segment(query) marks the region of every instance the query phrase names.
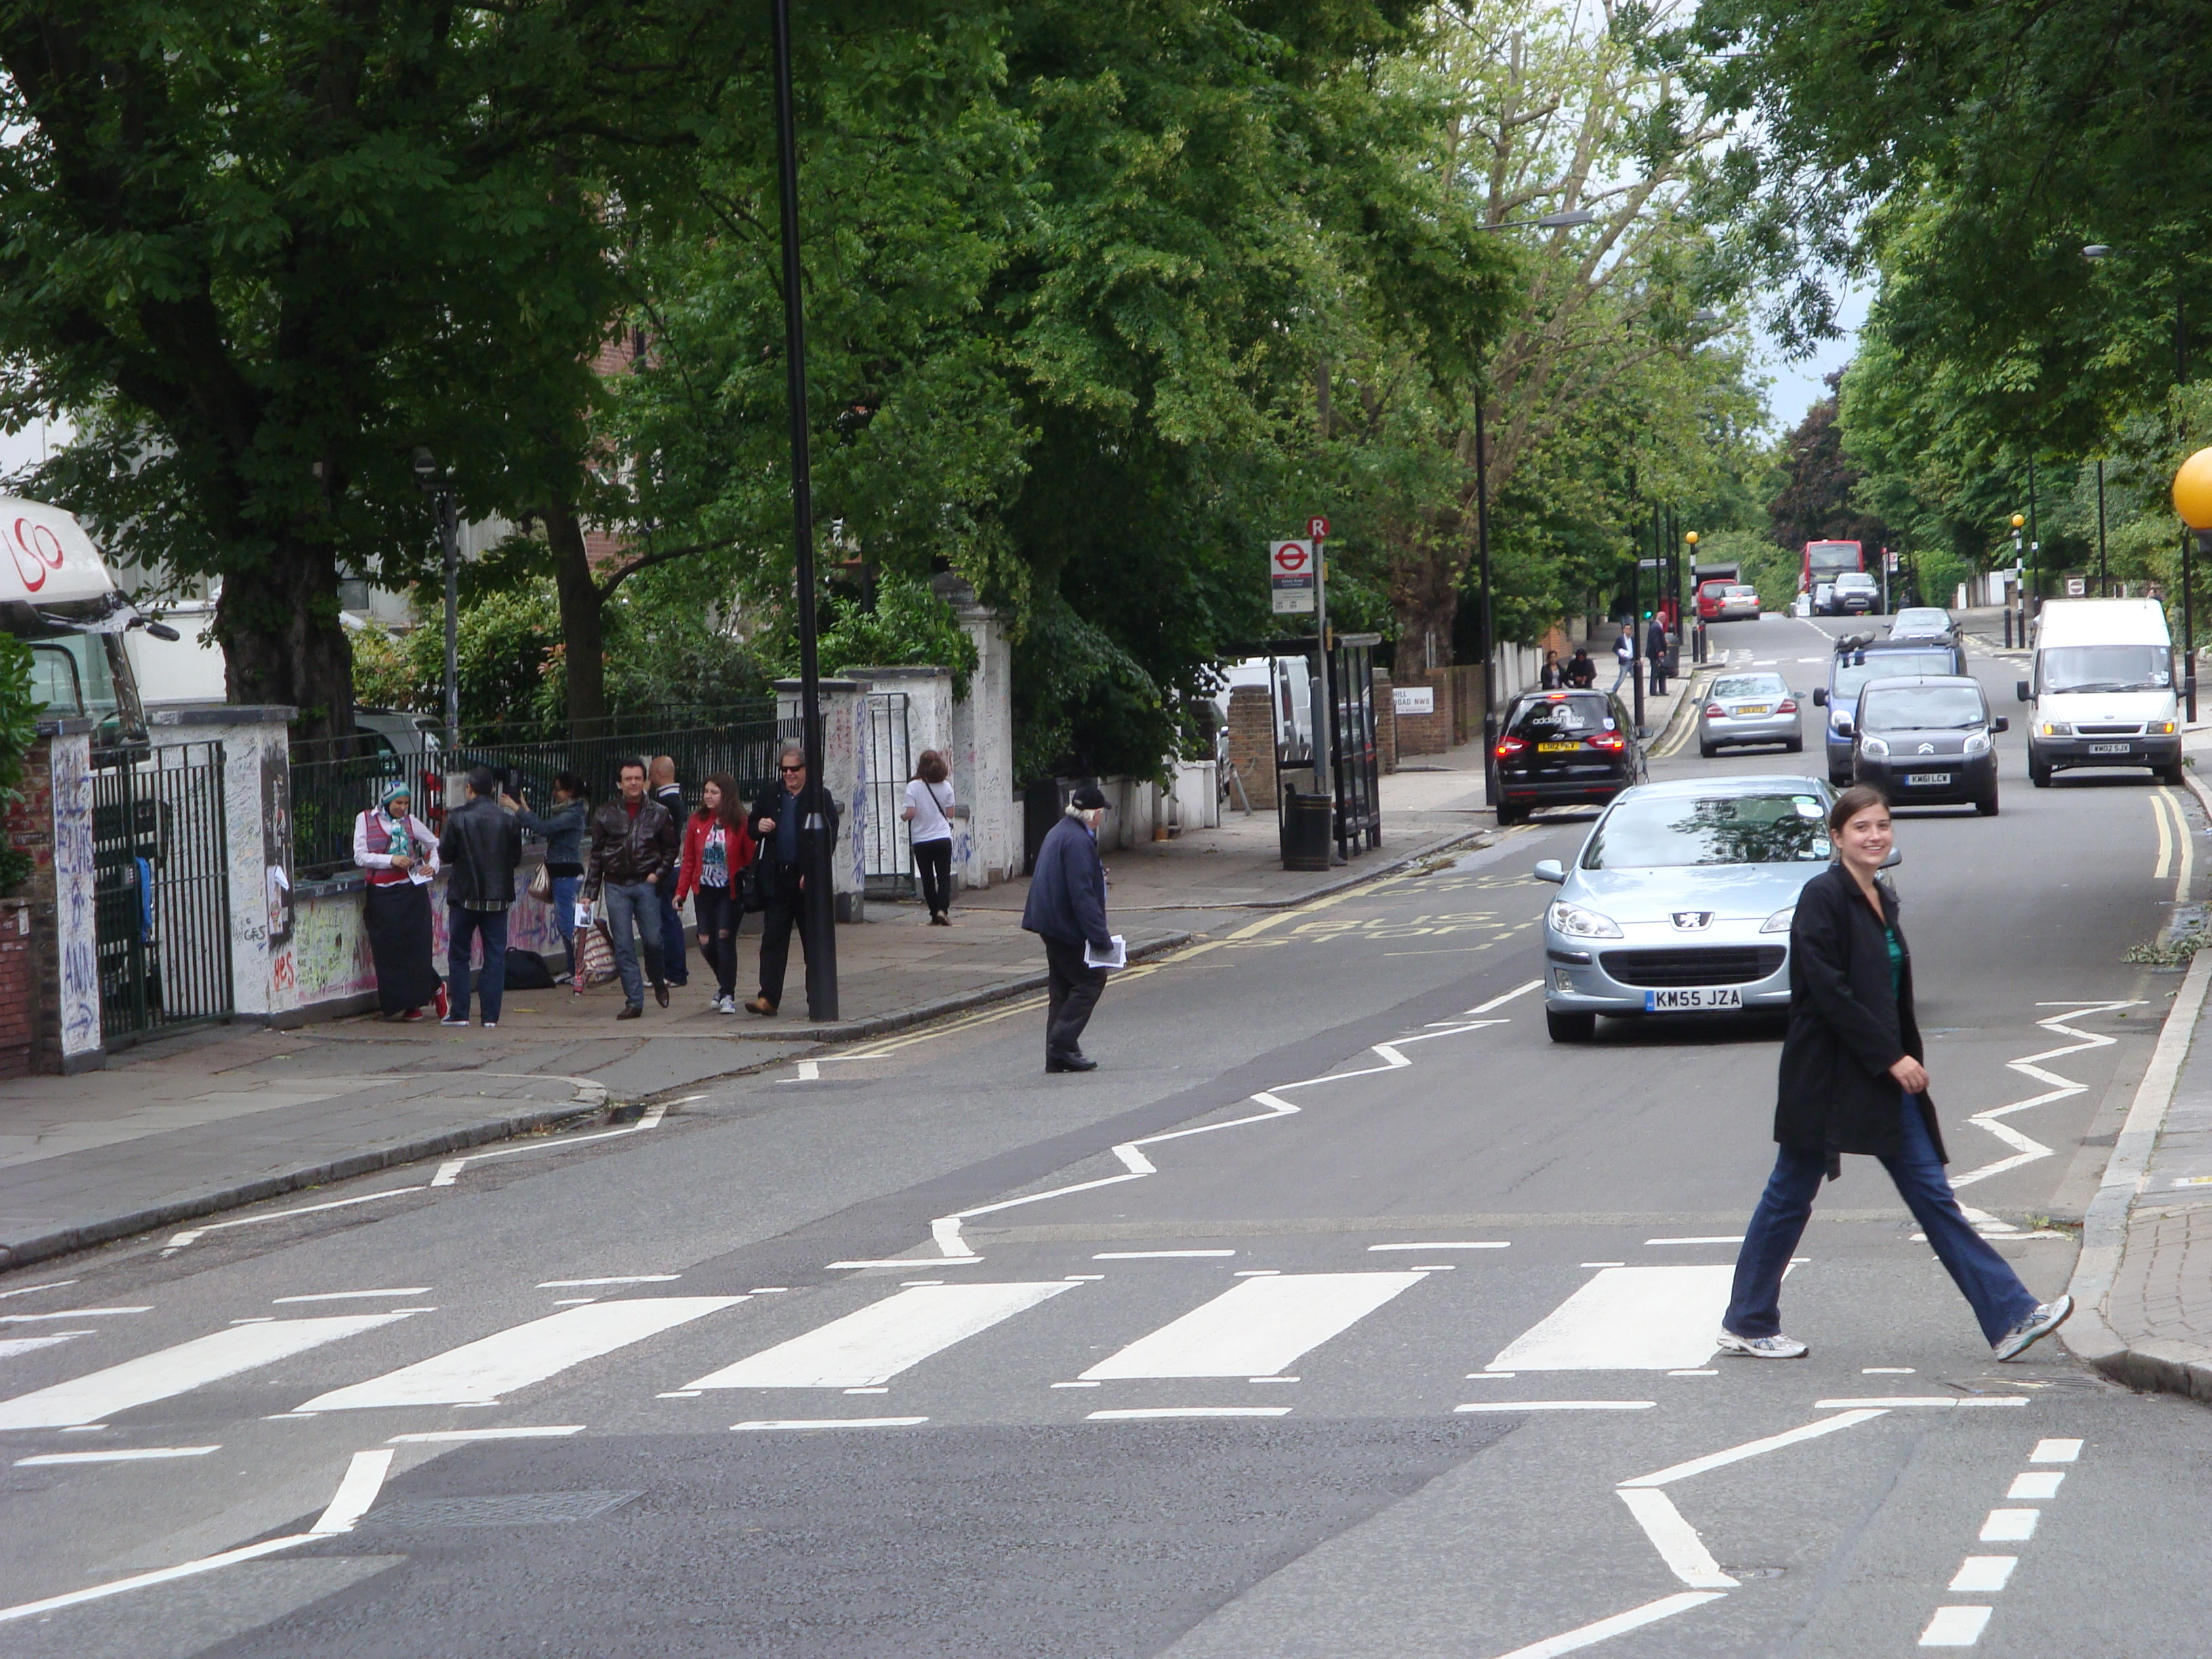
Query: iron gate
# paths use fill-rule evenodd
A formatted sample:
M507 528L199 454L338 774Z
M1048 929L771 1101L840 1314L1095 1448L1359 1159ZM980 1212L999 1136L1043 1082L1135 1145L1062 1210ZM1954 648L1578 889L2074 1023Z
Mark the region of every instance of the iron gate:
M1379 767L1375 721L1372 653L1379 635L1337 635L1335 648L1327 654L1334 710L1331 733L1331 769L1335 796L1334 832L1339 855L1346 858L1380 847Z
M906 785L913 775L908 695L902 692L870 692L865 697L865 741L861 750L860 793L865 801L866 890L868 896L885 898L912 896L916 880L911 853L910 827L901 816Z
M234 1012L222 744L204 743L157 748L124 757L92 773L95 942L104 1044L110 1049L186 1025L228 1018Z

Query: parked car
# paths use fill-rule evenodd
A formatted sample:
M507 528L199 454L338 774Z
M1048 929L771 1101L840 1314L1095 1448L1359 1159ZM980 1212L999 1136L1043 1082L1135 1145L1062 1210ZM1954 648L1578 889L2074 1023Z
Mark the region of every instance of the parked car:
M1854 716L1860 690L1870 680L1881 678L1960 676L1966 672L1963 653L1957 646L1934 641L1875 640L1861 635L1838 640L1832 664L1828 686L1814 690L1814 704L1826 708L1826 753L1829 781L1838 787L1850 781L1854 762Z
M1802 752L1802 720L1798 702L1780 675L1772 673L1739 673L1721 675L1710 685L1699 718L1698 737L1700 754L1710 759L1723 747L1780 743L1788 752Z
M1958 625L1947 611L1937 607L1916 606L1901 609L1893 620L1888 636L1893 640L1936 640L1955 643L1959 641Z
M2180 729L2183 717L2175 680L2172 646L2160 602L2154 599L2087 599L2047 601L2037 626L2032 678L2017 682L2017 696L2036 705L2028 732L2028 775L2035 787L2047 787L2056 770L2092 767L2148 768L2159 782L2178 786L2184 779Z
M1879 584L1874 575L1863 572L1844 572L1835 577L1829 605L1831 615L1864 615L1879 613L1881 608Z
M1981 816L1996 816L1999 810L1998 765L1993 738L2008 728L2006 719L1992 716L1979 682L1965 675L1869 679L1862 688L1857 702L1853 768L1855 780L1881 787L1895 806L1952 803L1972 804Z
M1596 1017L1785 1009L1790 1002L1789 932L1802 886L1828 866L1833 853L1825 817L1834 796L1810 776L1706 777L1644 786L1626 793L1601 816L1570 867L1547 859L1533 873L1561 887L1544 918L1546 1016L1549 1036L1556 1042L1586 1042L1595 1034Z
M1811 592L1811 608L1814 614L1825 615L1832 614L1833 583L1825 581L1815 584Z
M1699 599L1699 613L1707 621L1758 620L1761 615L1761 602L1756 587L1742 582L1731 582L1721 585L1709 596L1701 589Z
M1493 753L1499 788L1498 821L1502 825L1519 822L1537 806L1606 802L1644 779L1648 766L1629 714L1618 698L1607 692L1589 690L1524 692L1510 705Z

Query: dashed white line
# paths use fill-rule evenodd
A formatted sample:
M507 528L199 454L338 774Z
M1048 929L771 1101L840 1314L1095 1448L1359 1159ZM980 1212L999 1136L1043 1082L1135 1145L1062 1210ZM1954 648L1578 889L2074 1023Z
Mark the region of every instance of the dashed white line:
M1498 1659L1552 1659L1592 1646L1617 1636L1723 1597L1725 1592L1714 1590L1680 1592L1509 1652Z
M1636 1411L1655 1408L1656 1401L1645 1401L1602 1400L1544 1400L1537 1401L1470 1402L1454 1407L1456 1413L1585 1411Z
M432 1287L419 1286L387 1289L362 1290L288 1296L272 1298L272 1305L281 1305L346 1300L414 1297L429 1293Z
M1978 1536L1980 1542L2025 1541L2033 1538L2041 1511L2031 1509L1998 1509L1990 1510Z
M1199 1249L1146 1251L1111 1251L1095 1254L1091 1259L1095 1261L1206 1258L1233 1257L1237 1252L1232 1249Z
M674 1273L642 1274L556 1279L539 1282L534 1288L574 1288L669 1282L680 1279L681 1275Z
M97 1464L184 1458L206 1455L222 1449L217 1444L185 1447L156 1447L88 1451L77 1453L51 1453L36 1455L15 1460L15 1467L34 1467L82 1464Z
M2084 1442L2077 1438L2047 1438L2039 1440L2027 1461L2033 1463L2058 1462L2072 1462L2077 1461Z
M2020 1558L2015 1556L1976 1555L1965 1558L1958 1571L1947 1587L1949 1592L1985 1594L2001 1592L2006 1588Z
M926 1416L817 1419L781 1419L751 1420L732 1425L732 1431L760 1431L899 1427L923 1425L929 1420Z
M1293 1408L1285 1407L1212 1407L1107 1408L1086 1413L1086 1421L1122 1421L1212 1418L1270 1418L1288 1415Z
M2007 1500L2025 1501L2047 1500L2056 1497L2065 1475L2064 1471L2033 1471L2017 1474L2005 1494Z
M1992 1609L1987 1607L1953 1606L1938 1607L1918 1642L1920 1647L1970 1647L1977 1644L1991 1616Z
M389 1437L388 1444L435 1444L520 1439L568 1437L583 1431L584 1425L558 1425L402 1433Z

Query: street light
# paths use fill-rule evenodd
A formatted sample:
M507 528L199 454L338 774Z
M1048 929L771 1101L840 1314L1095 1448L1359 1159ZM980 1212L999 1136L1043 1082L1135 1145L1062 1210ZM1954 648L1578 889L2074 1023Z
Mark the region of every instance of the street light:
M2201 449L2185 461L2174 477L2172 494L2175 508L2193 536L2184 536L2183 605L2185 648L2183 682L2187 701L2186 717L2192 723L2197 720L2197 685L2191 588L2192 574L2188 558L2192 539L2198 550L2212 554L2212 449Z
M2027 523L2024 515L2016 512L2010 516L2009 523L2013 536L2015 557L2014 589L2015 600L2021 599L2020 577L2023 559L2021 544L2023 526ZM2006 648L2011 648L2014 641L2014 605L2008 602L2005 606L2004 635ZM2024 648L2026 642L2024 603L2020 626L2020 643Z
M420 489L434 499L441 538L444 580L443 712L447 750L458 747L459 695L458 678L458 553L455 505L449 476L441 476L435 457L427 447L416 447L412 456L412 467Z

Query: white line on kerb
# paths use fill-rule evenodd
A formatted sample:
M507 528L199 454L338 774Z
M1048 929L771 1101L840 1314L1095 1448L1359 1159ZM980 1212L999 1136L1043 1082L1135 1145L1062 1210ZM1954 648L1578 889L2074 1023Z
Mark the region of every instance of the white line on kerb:
M1739 1582L1721 1569L1698 1536L1665 1493L1653 1488L1620 1488L1616 1491L1674 1575L1692 1589L1726 1589L1738 1587Z
M395 1454L389 1448L356 1452L331 1504L310 1529L312 1535L326 1535L349 1532L374 1502Z
M2087 1085L2042 1068L2040 1062L2112 1045L2117 1039L2079 1030L2065 1022L2142 1006L2139 1000L2109 1000L2072 1005L2035 1023L2041 1028L2079 1041L2005 1062L2008 1067L2048 1086L2045 1092L1972 1115L1968 1120L2014 1149L2014 1154L1952 1178L1954 1191L2052 1154L2051 1149L1999 1120L2029 1109L2085 1093ZM2009 1235L2018 1231L2008 1224L1974 1214L1969 1217L1984 1233Z
M1540 978L1525 983L1467 1011L1469 1017L1488 1013L1507 1002L1541 988L1544 982Z
M464 1170L471 1164L525 1153L562 1150L605 1139L623 1137L647 1131L659 1125L667 1109L666 1104L657 1104L648 1108L636 1123L584 1135L568 1136L469 1155L444 1162L428 1185L434 1187L452 1186ZM605 1099L605 1089L599 1085L600 1098Z
M1820 1419L1778 1434L1758 1439L1661 1469L1655 1473L1619 1483L1624 1488L1654 1488L1849 1427L1884 1414L1881 1408L1848 1410L1835 1417Z
M1724 1596L1722 1591L1687 1591L1673 1595L1499 1656L1498 1659L1554 1659Z

